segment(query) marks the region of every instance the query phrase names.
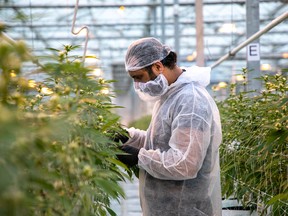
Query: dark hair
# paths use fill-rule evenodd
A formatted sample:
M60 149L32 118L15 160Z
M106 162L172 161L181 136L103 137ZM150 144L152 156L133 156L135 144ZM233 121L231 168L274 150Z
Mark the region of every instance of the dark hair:
M170 52L167 57L164 58L161 62L164 66L170 69L172 69L176 66L177 58L177 54L175 52L171 51Z
M175 52L171 51L170 52L162 61L161 59L161 63L166 67L170 69L172 69L176 66L177 58L177 54ZM151 75L153 74L152 67L153 63L152 65L148 65L150 66L145 67L145 70L147 70L148 74Z

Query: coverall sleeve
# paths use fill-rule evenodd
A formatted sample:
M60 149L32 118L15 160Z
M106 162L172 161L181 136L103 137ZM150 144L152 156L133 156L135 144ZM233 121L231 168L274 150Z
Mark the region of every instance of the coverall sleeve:
M128 141L125 144L132 146L139 149L143 147L144 145L144 144L146 137L146 131L138 129L136 129L133 127L126 129L128 132L130 137Z
M194 113L186 114L180 115L173 121L171 131L172 129L171 139L170 137L169 144L170 148L166 151L160 151L160 149L152 150L141 149L138 156L139 160L138 165L145 170L151 175L156 178L170 180L183 180L196 178L198 172L201 168L206 155L207 150L209 146L211 138L211 115L205 118Z

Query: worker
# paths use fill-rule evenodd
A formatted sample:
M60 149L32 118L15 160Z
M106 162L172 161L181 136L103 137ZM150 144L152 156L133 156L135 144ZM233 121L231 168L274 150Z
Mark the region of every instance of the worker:
M222 140L221 123L218 109L214 101L205 88L210 83L210 68L196 66L185 68L177 66L177 54L154 37L149 37L134 41L128 48L125 60L125 67L130 76L134 81L134 87L136 92L142 100L155 102L151 121L147 131L131 128L127 128L130 138L125 140L121 148L127 155L118 159L130 167L135 165L139 166L139 189L142 212L144 216L221 216L221 197L219 155L219 146Z

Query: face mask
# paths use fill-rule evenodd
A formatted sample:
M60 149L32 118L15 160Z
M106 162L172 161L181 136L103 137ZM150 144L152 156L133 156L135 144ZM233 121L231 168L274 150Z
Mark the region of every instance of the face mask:
M164 75L162 74L161 74L157 76L156 79L149 81L145 83L139 82L134 82L134 88L136 92L141 99L145 101L156 101L160 99L160 97L166 93L169 87L168 82Z

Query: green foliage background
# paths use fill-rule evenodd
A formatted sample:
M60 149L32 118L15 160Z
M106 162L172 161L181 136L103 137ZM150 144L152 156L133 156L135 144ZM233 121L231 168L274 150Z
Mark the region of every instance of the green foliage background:
M241 201L244 206L249 206L257 210L260 215L285 215L288 210L288 191L287 174L288 166L287 159L288 153L287 149L288 141L288 98L287 69L283 69L282 74L270 75L265 75L259 78L262 80L263 88L260 93L246 92L248 91L235 92L236 89L245 89L247 82L242 83L240 87L234 84L230 85L230 96L219 104L223 129L223 142L220 148L222 180L222 192L227 198L231 196L236 198ZM248 71L243 68L243 76L246 77Z
M151 115L147 115L149 116L144 116L139 119L136 120L131 122L129 125L129 127L133 127L143 130L147 130L151 120Z
M118 122L119 118L111 110L117 107L111 103L110 99L114 95L104 93L109 88L109 81L89 76L90 70L82 66L78 56L69 56L70 52L78 47L64 46L64 50L54 50L55 54L46 59L46 63L36 71L45 77L44 81L35 82L26 78L23 63L31 58L24 42L17 42L13 45L0 42L0 166L0 215L10 216L39 215L116 215L110 207L110 201L124 196L124 192L118 183L130 177L119 167L128 168L116 159L117 144L110 140L116 133L121 133L121 126Z

